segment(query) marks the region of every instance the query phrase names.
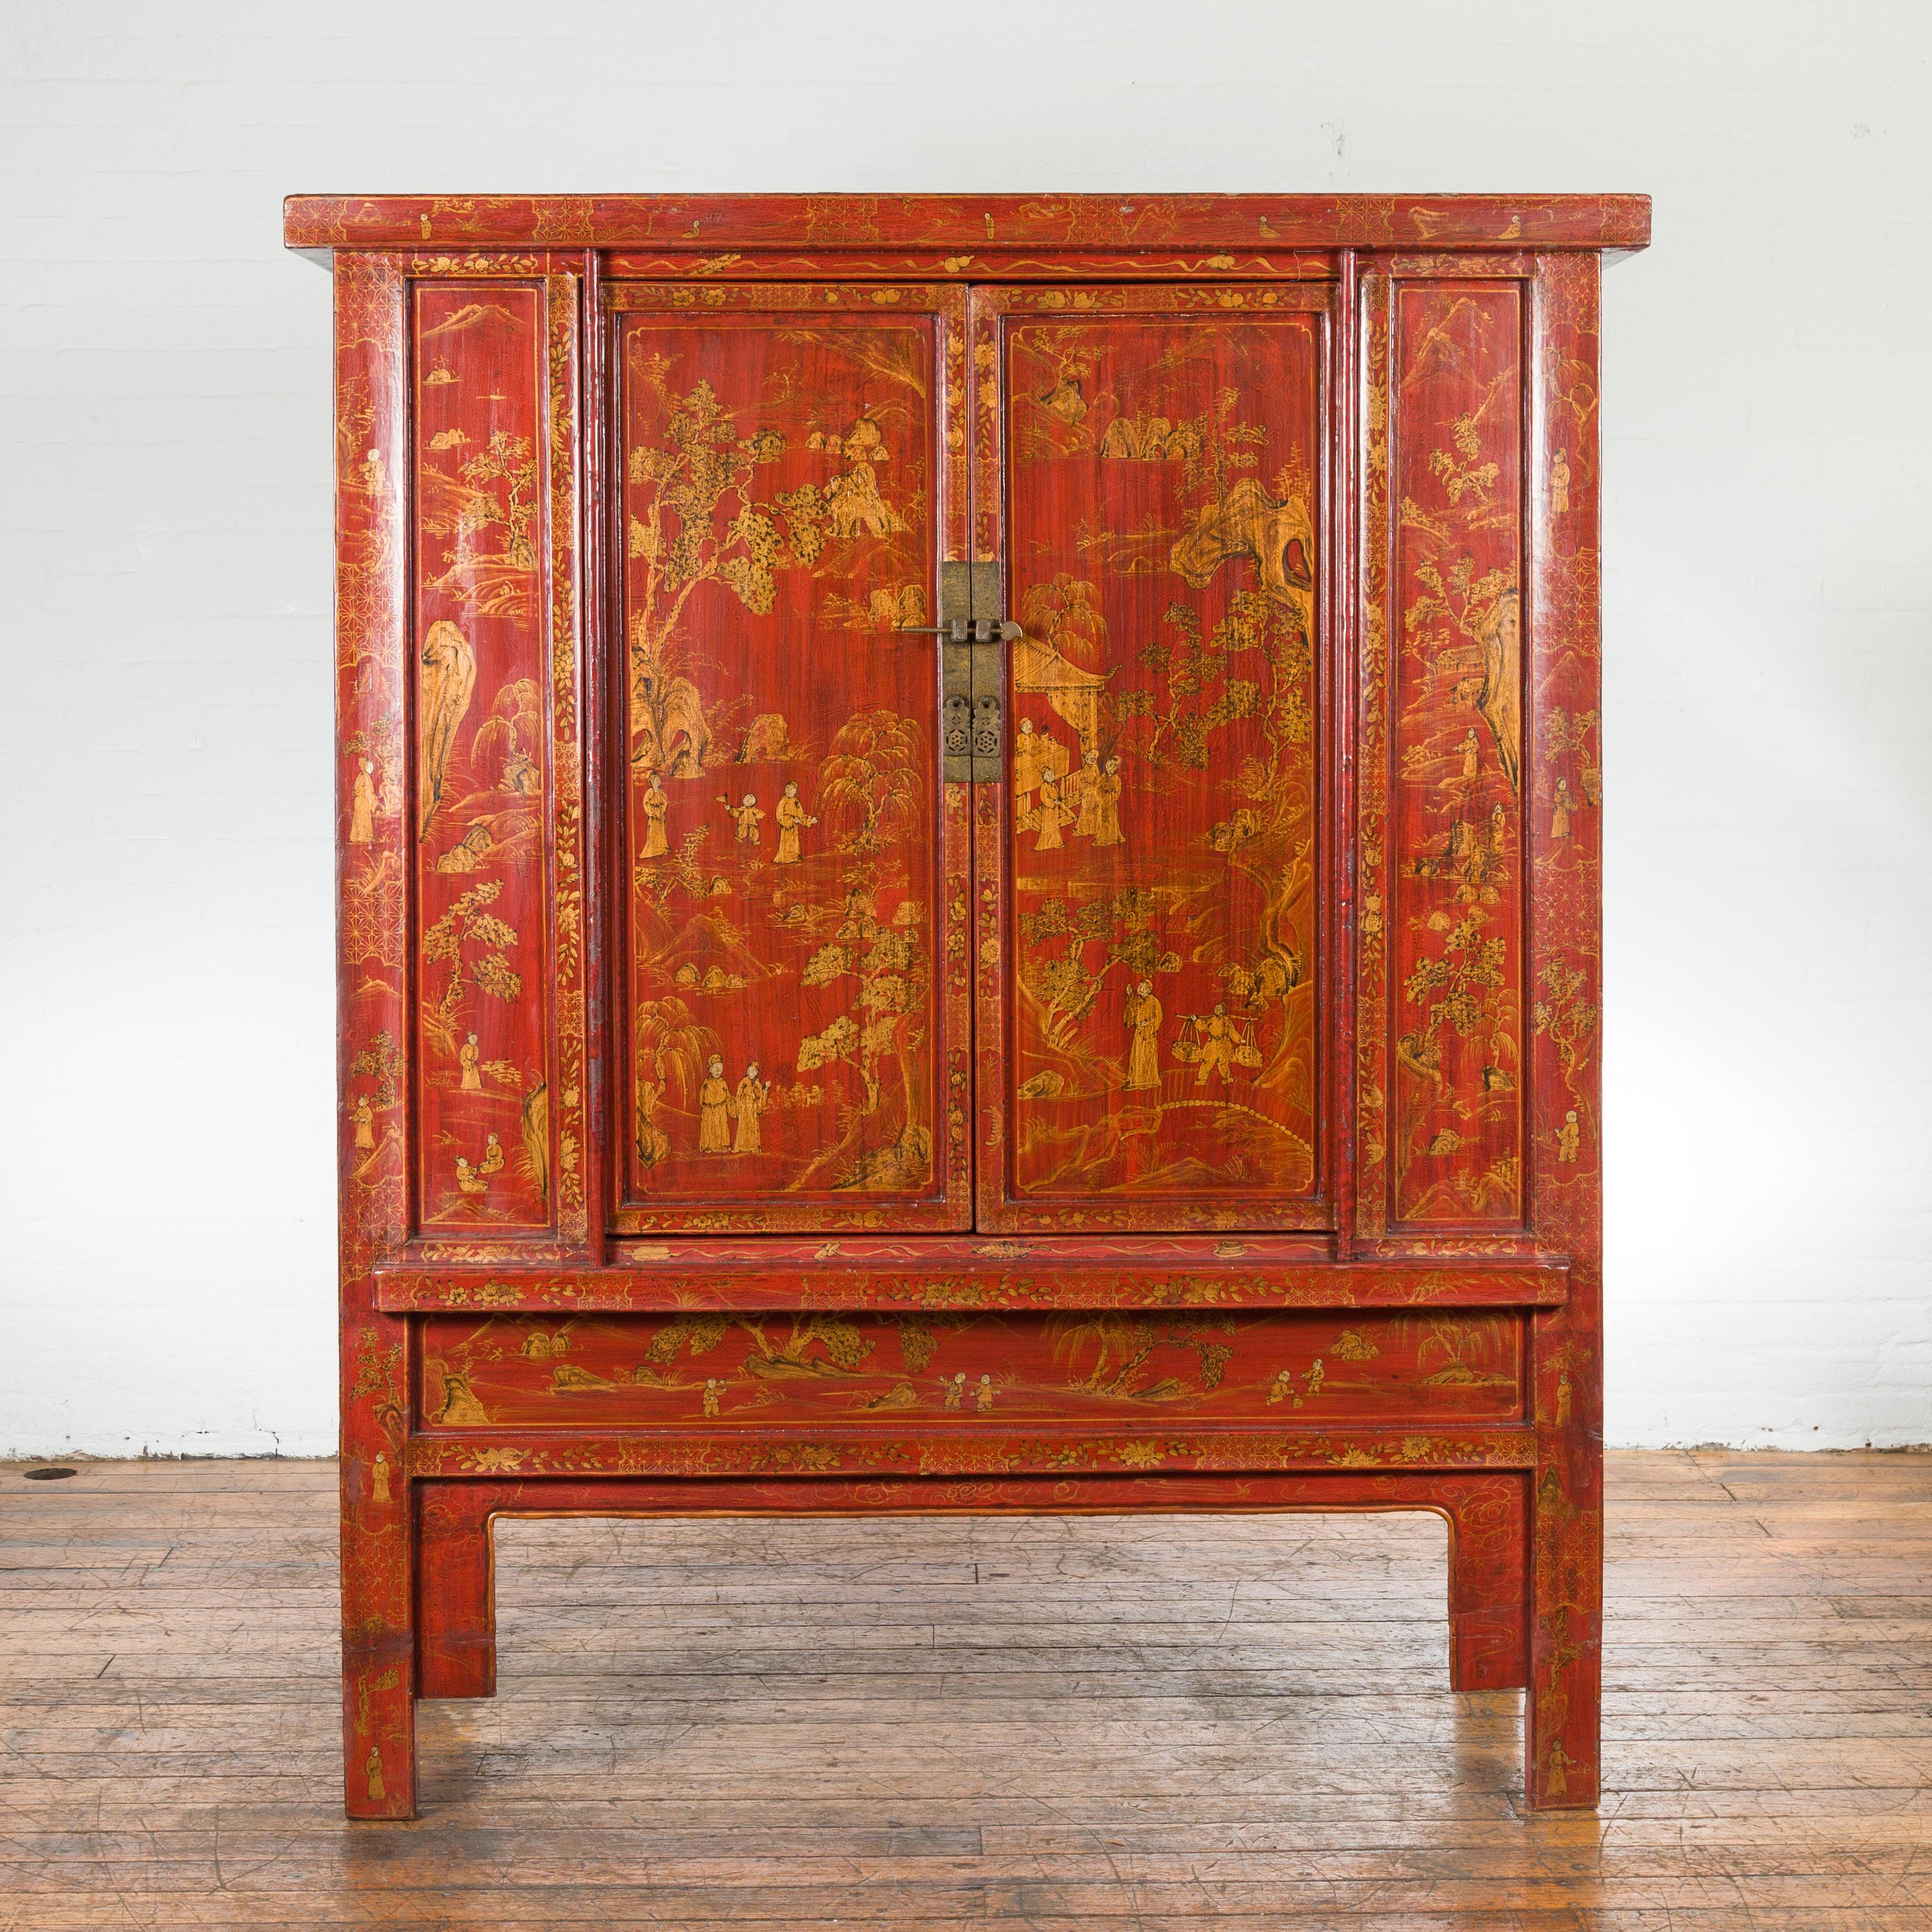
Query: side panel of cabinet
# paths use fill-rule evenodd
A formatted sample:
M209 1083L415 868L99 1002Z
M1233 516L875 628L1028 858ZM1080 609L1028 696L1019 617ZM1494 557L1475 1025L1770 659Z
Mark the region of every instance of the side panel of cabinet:
M1358 1233L1370 1240L1413 1232L1466 1239L1520 1231L1527 1204L1524 1094L1526 834L1523 632L1525 434L1523 284L1461 272L1411 279L1378 267L1362 284L1364 398L1358 874Z
M948 290L825 286L690 288L615 284L609 288L614 649L619 698L616 904L621 907L616 1227L632 1232L962 1227L970 1216L968 796L941 775L938 641L941 566L964 551L963 296Z
M1594 1804L1598 1796L1602 1634L1603 1486L1602 1254L1599 1036L1600 983L1599 262L1593 255L1543 257L1532 292L1532 490L1537 562L1531 593L1530 746L1524 784L1530 827L1530 1057L1534 1225L1542 1244L1573 1258L1567 1303L1534 1317L1532 1372L1539 1464L1532 1493L1532 1550L1539 1599L1549 1607L1532 1629L1529 1790L1533 1802L1574 1806Z
M417 265L410 285L410 733L407 748L395 738L358 745L351 843L389 818L406 814L411 854L416 1217L420 1237L442 1255L488 1258L507 1241L580 1248L587 1238L583 968L581 694L578 544L579 278L529 258ZM384 1040L370 1048L365 1066L377 1118L402 1075L401 1042ZM389 487L371 466L370 490Z
M349 257L335 271L336 643L339 1214L341 1557L344 1750L350 1816L406 1817L414 1812L412 1528L402 1474L409 1430L409 1323L376 1307L371 1269L404 1245L410 1228L412 1096L407 1075L410 830L404 810L409 649L405 508L398 484L407 459L408 284L393 258Z
M1016 288L975 291L976 537L980 556L1003 560L1007 612L1024 632L1006 646L1005 786L980 790L975 862L980 873L980 1225L1012 1229L1299 1228L1329 1224L1324 1124L1328 1054L1322 978L1330 735L1325 726L1331 287L1250 289Z
M1598 1036L1600 962L1598 261L1565 256L1372 260L1361 282L1360 706L1356 824L1359 1191L1353 1232L1358 1253L1519 1256L1531 1248L1568 1258L1569 1295L1533 1317L1530 1376L1538 1465L1531 1497L1531 1550L1538 1609L1530 1632L1529 1799L1534 1805L1588 1805L1597 1796L1601 1624L1602 1410Z

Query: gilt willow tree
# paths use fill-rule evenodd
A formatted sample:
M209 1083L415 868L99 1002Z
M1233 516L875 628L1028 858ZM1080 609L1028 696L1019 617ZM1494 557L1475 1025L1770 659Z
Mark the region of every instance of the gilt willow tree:
M470 986L506 1003L514 1002L522 992L522 976L511 967L507 956L519 940L516 930L489 910L503 890L502 880L484 881L464 892L423 934L421 954L424 962L446 964L449 974L441 999L435 1006L424 1005L424 1025L447 1052L454 1052Z
M782 454L788 446L782 431L759 428L741 435L736 413L724 407L706 381L680 397L666 383L669 360L659 354L639 354L634 374L656 398L664 418L661 442L636 446L629 456L628 556L644 563L642 584L634 587L630 651L634 761L677 774L702 770L710 737L701 697L691 676L692 654L679 630L688 603L700 584L721 584L753 614L768 615L775 606L778 569L812 566L824 551L830 514L826 490L808 483L760 499L754 484L756 472Z

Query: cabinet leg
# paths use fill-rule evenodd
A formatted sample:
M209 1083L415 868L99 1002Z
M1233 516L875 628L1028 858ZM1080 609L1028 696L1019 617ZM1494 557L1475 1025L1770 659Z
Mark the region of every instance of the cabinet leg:
M1601 1514L1588 1472L1573 1484L1556 1461L1544 1462L1532 1500L1530 1676L1526 1705L1526 1793L1532 1810L1588 1808L1598 1804L1600 1779Z
M409 1819L416 1815L416 1758L414 1697L415 1664L411 1580L412 1538L402 1482L388 1474L386 1454L380 1472L363 1445L350 1444L343 1456L343 1595L345 1803L350 1819Z
M1449 1604L1451 1688L1460 1692L1521 1688L1527 1683L1527 1506L1523 1484L1511 1482L1502 1493L1491 1484L1450 1509Z
M420 1696L435 1699L493 1697L496 1690L496 1649L492 1546L487 1520L464 1506L459 1496L440 1496L425 1503L421 1514L417 1570L418 1685Z

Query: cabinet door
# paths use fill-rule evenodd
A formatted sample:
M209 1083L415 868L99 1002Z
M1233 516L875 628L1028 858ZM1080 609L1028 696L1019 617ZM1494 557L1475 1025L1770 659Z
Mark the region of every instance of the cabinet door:
M618 1228L627 1232L962 1227L970 1217L968 797L942 776L937 638L940 564L963 558L965 531L963 295L944 288L615 285L610 290L614 658L621 657L621 1015Z
M1287 1228L1328 1226L1322 1094L1329 1058L1324 1024L1325 593L1330 292L1324 286L1262 288L1013 288L974 292L975 555L1003 560L1006 614L1024 628L1005 662L1005 784L978 795L980 1225L1006 1228Z

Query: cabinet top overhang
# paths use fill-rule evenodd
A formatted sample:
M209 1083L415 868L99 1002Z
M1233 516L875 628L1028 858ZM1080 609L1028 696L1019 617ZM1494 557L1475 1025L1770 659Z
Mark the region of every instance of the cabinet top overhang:
M300 250L496 249L647 249L707 256L728 248L784 247L832 251L896 248L962 252L960 278L982 277L1015 250L1097 250L1154 254L1181 250L1633 250L1649 244L1651 201L1646 195L1036 195L773 194L556 196L292 195L284 202L284 244Z

